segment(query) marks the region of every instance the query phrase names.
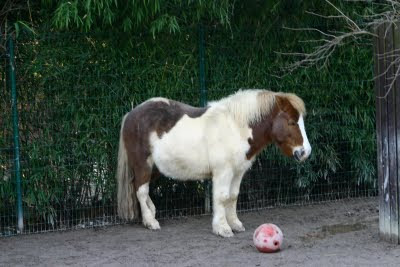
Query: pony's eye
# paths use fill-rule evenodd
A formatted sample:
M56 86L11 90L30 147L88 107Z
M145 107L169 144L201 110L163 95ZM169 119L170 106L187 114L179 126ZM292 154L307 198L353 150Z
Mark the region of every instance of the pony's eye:
M294 121L289 121L289 125L291 126L295 126L298 124Z

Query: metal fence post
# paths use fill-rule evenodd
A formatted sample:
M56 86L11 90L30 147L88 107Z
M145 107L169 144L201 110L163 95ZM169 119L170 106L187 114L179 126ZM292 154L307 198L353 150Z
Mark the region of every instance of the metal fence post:
M18 232L22 234L24 226L23 220L22 199L21 181L20 164L20 155L19 136L18 113L17 100L16 83L15 72L15 68L14 45L11 36L8 40L9 71L11 91L12 105L12 112L13 130L14 152L14 167L16 183L17 201L17 218Z
M204 28L202 24L199 24L198 30L199 34L199 72L200 94L200 105L203 106L203 107L207 105L207 90L205 78L205 47L204 32ZM205 182L204 180L205 190L205 212L210 214L211 210L211 182L206 180Z
M204 28L202 24L200 24L199 27L199 66L200 74L199 72L200 78L200 103L203 107L207 105L207 91L205 79L205 53Z

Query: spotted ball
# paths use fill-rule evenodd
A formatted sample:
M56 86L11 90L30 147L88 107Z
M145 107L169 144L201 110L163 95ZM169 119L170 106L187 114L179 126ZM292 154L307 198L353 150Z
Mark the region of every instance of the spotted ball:
M270 253L279 251L281 247L283 240L283 234L280 228L274 224L261 224L255 231L253 235L253 241L255 246L258 250L259 251L265 253Z

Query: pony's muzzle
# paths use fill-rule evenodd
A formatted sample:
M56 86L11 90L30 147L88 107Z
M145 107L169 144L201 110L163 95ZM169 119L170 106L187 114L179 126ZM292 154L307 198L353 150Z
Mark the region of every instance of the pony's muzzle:
M296 161L301 162L307 159L311 153L311 149L310 151L308 151L303 147L298 147L300 148L295 148L294 151L293 155Z

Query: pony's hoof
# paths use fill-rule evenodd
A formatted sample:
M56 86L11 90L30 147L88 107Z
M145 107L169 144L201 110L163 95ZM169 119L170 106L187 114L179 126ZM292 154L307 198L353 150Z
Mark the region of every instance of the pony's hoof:
M151 230L159 230L161 229L158 221L156 220L153 221L144 223L143 223L145 227L146 227Z
M233 231L236 232L243 232L245 231L245 227L243 225L239 220L238 222L236 222L231 225L230 225Z
M229 228L217 228L219 229L214 228L213 230L214 234L215 234L222 237L233 237L234 235L231 229Z

